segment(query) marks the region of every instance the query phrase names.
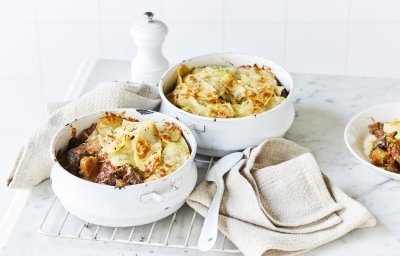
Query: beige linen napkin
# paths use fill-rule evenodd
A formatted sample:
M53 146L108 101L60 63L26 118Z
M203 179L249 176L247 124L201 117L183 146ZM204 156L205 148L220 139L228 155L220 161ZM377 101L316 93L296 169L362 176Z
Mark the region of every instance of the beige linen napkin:
M10 188L24 188L36 185L49 177L53 162L50 158L49 148L51 141L57 130L72 120L79 117L92 112L104 111L116 108L133 108L154 109L158 107L160 100L157 88L152 86L146 85L133 84L128 82L105 82L100 84L94 89L76 100L69 103L54 111L43 124L35 130L20 151L12 169L7 184Z
M360 204L346 195L329 180L320 170L314 158L307 149L285 139L269 139L253 149L248 149L244 151L245 158L235 165L225 177L225 190L220 210L219 229L246 255L296 255L334 240L357 228L374 226L376 221L369 211ZM199 213L205 217L215 191L215 186L207 182L202 182L187 199L187 203Z

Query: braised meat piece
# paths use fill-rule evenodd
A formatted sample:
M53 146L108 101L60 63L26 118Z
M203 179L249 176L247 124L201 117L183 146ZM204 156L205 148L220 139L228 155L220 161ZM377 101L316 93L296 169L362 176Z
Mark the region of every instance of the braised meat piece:
M280 96L286 98L288 97L289 93L286 88L284 89L283 89Z
M67 155L67 159L65 168L75 175L78 175L81 159L84 157L90 156L94 156L99 153L101 149L101 145L99 141L100 140L95 140L82 144L77 147L68 150Z
M118 169L112 172L107 174L102 182L98 182L101 183L103 183L109 185L116 186L118 181L120 186L121 185L123 186L127 184L121 184L123 180L124 175L126 175L126 171L122 169Z
M369 130L369 133L373 135L378 139L385 135L383 128L384 124L380 122L376 122L368 126Z
M130 166L124 166L120 168L125 168L127 172L125 176L124 174L123 180L129 185L143 183L144 181L142 177L139 173L139 169L135 167L128 165Z
M70 125L71 129L71 136L72 134L71 138L68 143L68 149L70 149L78 146L84 142L85 141L82 141L78 138L76 136L76 132L77 132L75 127L71 126Z
M76 137L72 137L69 141L68 143L68 147L66 148L71 149L77 147L83 143L84 142L80 140Z
M104 182L110 174L116 170L117 169L108 162L103 162L105 163L101 164L100 169L97 176L95 177L94 182L99 183L104 183Z
M99 170L99 166L98 162L97 157L91 156L85 156L87 157L83 157L80 161L80 172L79 170L80 177L84 178L86 180L93 180L97 175Z
M96 170L93 167L98 165L94 163L94 158L84 160L81 164L81 161L85 157L94 156L101 150L101 146L98 140L95 140L85 143L91 134L95 131L96 127L96 123L93 123L90 127L85 129L76 137L76 128L71 126L71 130L72 136L68 143L67 152L60 157L60 164L66 169L73 174L78 176L80 167L82 165L84 169L82 173L82 177L88 178L91 172Z
M377 166L382 166L382 167L386 165L390 157L390 154L386 151L379 148L375 148L377 149L372 150L369 156L372 164L376 165Z
M400 164L392 157L390 157L388 161L386 167L385 165L385 169L391 172L398 173L400 174Z
M388 149L388 151L396 162L400 164L400 142L395 142L397 143L392 143Z
M79 140L82 142L86 142L86 141L89 137L94 131L96 128L96 123L92 123L90 127L85 129L79 134L78 139Z
M383 150L387 150L388 144L387 139L385 134L384 136L381 137L383 138L378 139L376 143L375 142L375 147L377 147Z
M104 163L101 167L100 171L96 178L95 178L94 182L101 183L114 186L122 187L128 185L143 183L144 181L139 172L137 168L130 165L125 165L117 168L113 166L109 163Z

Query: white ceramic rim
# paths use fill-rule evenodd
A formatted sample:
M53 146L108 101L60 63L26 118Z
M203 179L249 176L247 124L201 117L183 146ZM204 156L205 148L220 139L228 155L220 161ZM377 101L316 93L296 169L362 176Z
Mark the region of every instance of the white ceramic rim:
M358 119L360 118L360 116L376 108L381 107L382 107L394 104L400 104L400 102L389 102L391 103L387 103L371 107L364 110L355 115L347 124L344 131L344 139L346 146L351 153L360 161L370 167L374 170L380 174L384 176L389 177L393 176L394 179L396 179L400 180L400 174L393 173L374 165L368 161L367 161L361 157L354 151L347 138L347 136L349 133L350 126Z
M217 121L235 122L249 119L254 118L259 116L261 117L270 113L278 110L284 105L288 103L293 94L293 80L289 72L285 69L279 65L274 62L259 56L250 54L231 52L215 52L217 53L212 53L200 55L184 60L173 66L163 73L160 80L158 84L159 93L162 100L164 102L178 111L183 114L188 116L206 121L213 121L213 122ZM198 115L193 114L185 111L179 108L170 102L166 97L163 89L164 85L164 81L163 79L165 75L173 69L176 71L178 67L185 63L185 62L190 61L194 59L219 55L225 55L223 54L232 55L241 55L245 57L257 58L265 60L273 64L277 67L283 70L287 73L290 80L291 85L289 89L289 93L285 100L278 105L266 111L262 112L258 114L242 117L232 118L220 118L206 117Z
M92 186L99 187L111 190L115 190L115 186L111 186L109 185L92 182L76 176L71 173L61 166L56 157L54 152L55 146L55 142L57 137L63 130L68 128L71 123L75 122L80 119L107 112L114 113L122 112L128 110L138 110L135 108L122 108L120 109L111 109L113 110L95 112L85 115L73 120L63 127L59 129L53 137L50 146L50 153L55 165L56 165L78 182ZM172 176L181 171L194 160L197 150L197 142L191 130L178 120L176 120L166 115L156 111L148 110L149 111L156 113L180 125L181 129L184 128L187 136L191 137L192 143L185 139L189 146L191 151L191 155L184 164L177 169L171 173L159 179L153 181L130 185L123 187L124 189L135 188L142 186L146 186L160 182ZM129 114L126 115L129 117Z

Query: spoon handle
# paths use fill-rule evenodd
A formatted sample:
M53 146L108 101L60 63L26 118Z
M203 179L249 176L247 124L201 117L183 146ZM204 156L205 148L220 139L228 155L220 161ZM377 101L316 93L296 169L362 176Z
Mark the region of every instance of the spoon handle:
M215 243L217 238L218 232L218 223L219 211L222 198L224 191L224 184L222 179L218 179L217 184L217 189L210 206L207 213L198 242L198 248L202 251L206 251L211 249Z

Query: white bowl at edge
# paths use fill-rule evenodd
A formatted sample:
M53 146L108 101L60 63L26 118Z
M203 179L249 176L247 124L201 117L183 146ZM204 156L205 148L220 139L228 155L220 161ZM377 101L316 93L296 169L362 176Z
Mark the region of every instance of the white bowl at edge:
M368 125L372 123L372 117L375 121L386 122L400 119L400 102L395 103L389 103L372 107L361 112L352 118L348 123L345 129L344 134L344 138L346 145L352 154L359 160L371 169L380 174L385 176L396 180L400 180L400 174L393 173L385 170L370 163L368 152L366 152L366 147L369 142L374 139L374 136L369 134Z

